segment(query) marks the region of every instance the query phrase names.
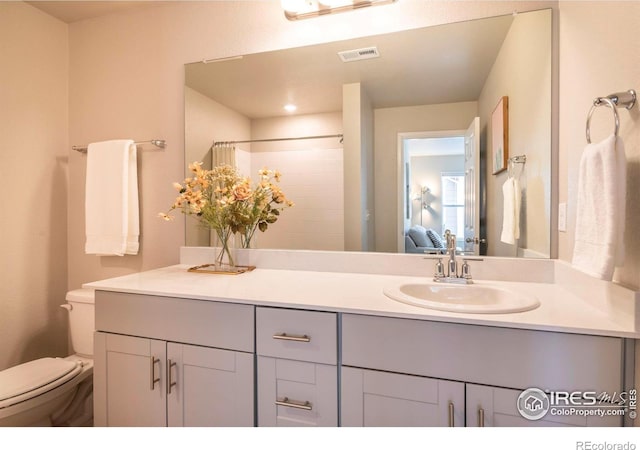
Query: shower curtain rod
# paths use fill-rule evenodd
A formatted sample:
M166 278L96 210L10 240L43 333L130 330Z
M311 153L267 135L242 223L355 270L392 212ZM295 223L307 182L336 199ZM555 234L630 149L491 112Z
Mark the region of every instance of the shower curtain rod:
M245 143L264 142L288 141L293 140L319 139L322 138L340 138L341 143L343 139L343 134L335 134L333 135L320 135L312 136L296 137L282 138L260 139L251 140L235 141L214 141L213 146L237 144Z

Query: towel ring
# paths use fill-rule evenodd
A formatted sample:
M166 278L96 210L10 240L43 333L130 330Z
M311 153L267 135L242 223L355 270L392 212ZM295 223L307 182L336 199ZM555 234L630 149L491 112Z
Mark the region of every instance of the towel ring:
M602 97L594 100L593 104L590 110L587 118L586 129L586 137L587 143L591 144L590 131L590 121L594 111L598 106L605 105L611 108L613 112L615 124L614 134L617 136L619 131L619 116L618 116L615 104L612 100L606 97Z
M620 124L619 120L619 116L617 112L617 106L621 106L630 109L634 106L636 99L636 93L633 89L623 92L612 94L606 97L599 97L594 100L586 121L586 139L589 144L591 143L590 132L590 121L595 109L599 106L605 105L612 109L614 117L615 127L614 132L615 136L618 136L619 128Z

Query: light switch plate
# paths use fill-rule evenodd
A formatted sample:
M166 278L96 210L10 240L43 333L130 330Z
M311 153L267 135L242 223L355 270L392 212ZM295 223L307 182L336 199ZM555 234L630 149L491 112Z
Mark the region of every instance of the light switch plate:
M567 215L566 207L567 207L566 203L559 203L558 208L558 230L562 232L566 232L566 213Z

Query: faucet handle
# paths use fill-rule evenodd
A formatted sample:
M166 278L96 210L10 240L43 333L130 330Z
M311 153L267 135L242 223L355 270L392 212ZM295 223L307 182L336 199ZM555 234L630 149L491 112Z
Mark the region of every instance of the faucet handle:
M467 259L464 259L463 262L461 269L462 273L462 278L469 280L472 278L470 272L470 266Z
M444 266L442 262L442 258L438 258L438 260L435 266L435 269L434 280L436 280L440 279L444 277Z
M471 284L473 283L472 278L470 271L470 265L467 263L470 261L483 261L483 258L482 258L467 257L463 258L463 263L461 269L462 273L461 277L467 280L467 284Z

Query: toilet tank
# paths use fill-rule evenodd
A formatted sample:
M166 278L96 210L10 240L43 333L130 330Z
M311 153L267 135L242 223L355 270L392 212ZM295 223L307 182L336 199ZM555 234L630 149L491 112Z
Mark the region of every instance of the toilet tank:
M80 356L93 357L93 336L95 325L94 309L95 293L93 289L83 289L69 291L66 296L67 304L62 306L68 309L71 340L74 353Z

